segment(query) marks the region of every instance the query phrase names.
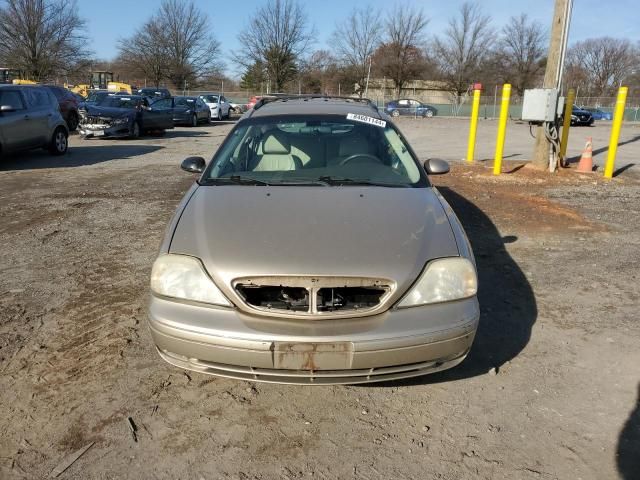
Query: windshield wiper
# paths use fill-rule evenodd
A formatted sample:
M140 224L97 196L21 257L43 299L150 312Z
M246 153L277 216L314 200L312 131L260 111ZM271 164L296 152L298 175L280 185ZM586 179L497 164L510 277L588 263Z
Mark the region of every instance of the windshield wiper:
M229 177L211 178L207 180L215 184L223 182L229 182L241 185L250 185L269 186L270 184L261 180L250 177L238 175L232 175Z
M407 185L397 184L391 183L375 182L366 180L362 180L346 178L327 176L322 176L318 178L318 181L324 182L328 185L337 186L349 185L356 186L373 186L396 187L407 187Z

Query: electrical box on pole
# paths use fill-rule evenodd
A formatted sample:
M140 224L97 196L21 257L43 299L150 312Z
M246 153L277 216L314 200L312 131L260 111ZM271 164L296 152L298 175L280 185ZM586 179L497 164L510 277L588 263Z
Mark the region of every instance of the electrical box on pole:
M522 110L522 120L539 124L543 122L555 122L557 116L558 106L558 90L555 88L539 88L537 89L529 89L525 90L524 94Z

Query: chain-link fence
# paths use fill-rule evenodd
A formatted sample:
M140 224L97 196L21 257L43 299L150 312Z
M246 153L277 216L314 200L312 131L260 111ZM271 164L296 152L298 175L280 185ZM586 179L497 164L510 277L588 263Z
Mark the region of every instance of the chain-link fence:
M388 93L381 90L371 91L368 98L380 108L390 101L399 98L412 98L428 104L437 110L437 116L450 117L470 117L472 95L464 96L457 103L454 96L448 93L435 91L431 92L415 91L415 97L410 89L404 90L401 97L394 94L393 90L389 89ZM240 91L226 91L222 92L193 90L172 90L173 95L191 95L195 96L207 93L223 93L228 102L243 104L247 104L251 97L257 95L264 95L264 93L246 90ZM485 119L494 119L499 116L501 99L501 89L496 89L493 95L485 95L481 96L479 116ZM605 113L614 113L616 97L577 97L575 101L576 106L592 108L596 108ZM640 98L627 99L627 105L625 111L625 121L640 121ZM510 99L509 116L513 119L520 119L522 111L522 97L514 96ZM298 95L297 91L291 95Z

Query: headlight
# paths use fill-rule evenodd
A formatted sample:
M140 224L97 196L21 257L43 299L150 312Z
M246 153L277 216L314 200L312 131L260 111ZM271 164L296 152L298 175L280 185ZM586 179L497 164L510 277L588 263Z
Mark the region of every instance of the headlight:
M409 307L449 301L471 297L477 293L477 278L475 268L470 260L460 257L455 257L435 260L429 263L419 279L409 292L398 305L398 307Z
M201 262L197 258L183 255L166 254L158 257L153 266L151 276L151 290L158 295L224 306L232 306L217 287L209 276Z
M189 109L184 112L187 114L188 114L192 113L190 109Z

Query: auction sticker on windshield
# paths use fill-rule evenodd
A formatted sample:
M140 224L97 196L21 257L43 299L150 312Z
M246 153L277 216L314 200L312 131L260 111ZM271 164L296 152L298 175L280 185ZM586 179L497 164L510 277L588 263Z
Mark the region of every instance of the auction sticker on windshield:
M364 115L349 113L347 115L347 119L377 126L382 128L386 128L386 121Z

